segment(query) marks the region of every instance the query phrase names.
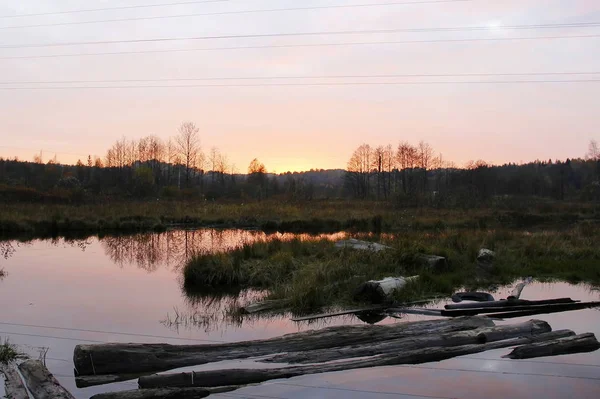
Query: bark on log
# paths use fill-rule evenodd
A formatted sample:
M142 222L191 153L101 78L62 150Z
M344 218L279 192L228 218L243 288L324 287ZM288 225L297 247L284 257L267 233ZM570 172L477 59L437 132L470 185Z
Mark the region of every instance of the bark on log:
M491 302L495 301L494 297L491 294L482 292L462 292L453 294L451 298L453 302L458 303L467 300L467 301L486 302Z
M526 285L527 285L533 281L533 277L529 277L523 281L516 286L513 290L511 294L507 299L509 300L513 299L519 299L522 291Z
M529 344L517 347L509 354L503 357L514 359L527 359L548 356L552 356L575 353L590 352L600 349L600 344L593 333L587 333L570 337L544 342Z
M29 360L20 364L19 368L24 378L27 387L33 395L35 399L75 399L65 388L64 389L52 374L47 369L42 362L34 360Z
M496 307L483 307L472 309L462 309L442 310L441 312L442 316L447 316L451 317L460 316L472 316L482 314L489 314L510 312L519 311L526 311L544 313L553 311L557 312L564 311L578 310L600 306L600 302L586 302L584 303L565 303L542 305L532 305Z
M558 299L538 300L531 300L533 301L525 300L504 300L488 302L476 303L463 303L451 304L445 305L445 309L451 310L456 309L473 309L490 307L493 308L499 307L520 306L548 305L551 304L576 303L577 302L569 298L556 298Z
M259 383L274 379L287 378L308 374L314 374L347 370L403 364L417 364L438 361L455 357L465 355L534 342L541 342L575 334L570 330L562 330L526 337L516 338L483 344L457 346L448 348L440 347L435 347L397 353L386 354L366 359L358 360L354 359L343 362L269 369L234 369L145 376L140 378L139 383L140 387L145 388L198 386L209 387L227 385L242 385L254 383Z
M395 352L408 351L431 347L449 347L473 344L479 344L526 336L530 336L550 332L551 328L547 322L538 320L531 320L520 324L491 327L460 332L409 338L365 345L300 352L294 352L279 354L260 360L265 362L299 364L314 363L322 363L335 360L372 356Z
M78 376L75 378L76 388L85 388L89 387L109 384L119 382L134 380L145 374L141 373L136 374L110 374L102 375L82 376Z
M28 394L21 378L16 368L16 364L0 364L0 373L4 375L5 379L5 389L6 397L12 399L29 399Z
M195 345L139 344L113 344L77 345L74 351L74 364L78 375L128 374L153 372L226 360L237 359L268 355L274 353L330 348L362 343L377 342L426 334L468 330L495 325L488 317L477 317L475 318L444 319L380 326L342 326L291 334L271 339L223 344Z

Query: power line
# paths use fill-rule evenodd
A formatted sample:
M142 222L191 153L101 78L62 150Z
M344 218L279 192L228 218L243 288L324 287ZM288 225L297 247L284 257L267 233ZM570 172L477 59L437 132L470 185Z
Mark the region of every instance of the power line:
M512 372L502 371L480 370L475 370L452 368L446 368L430 367L418 365L400 365L397 367L423 369L445 371L453 371L475 373L500 374L510 375L533 376L547 377L558 378L577 379L592 380L600 380L600 378L591 377L573 376L569 376L552 374L530 373Z
M207 3L218 3L229 2L232 0L204 0L200 1L192 1L168 3L144 5L121 6L117 7L113 7L90 9L86 9L62 11L53 12L37 13L26 14L6 15L0 16L0 19L9 18L29 17L38 16L59 15L64 14L79 13L103 11L118 10L132 9L143 8L150 8L171 6L186 5L200 4Z
M425 1L410 1L383 3L350 4L302 7L278 8L247 10L225 11L198 13L191 13L171 15L109 19L86 21L79 21L59 23L41 24L8 26L0 27L0 29L7 29L30 28L77 25L101 23L138 21L164 19L183 18L189 17L210 16L245 14L269 13L274 12L307 11L327 9L337 9L360 8L390 6L447 3L468 2L474 0L427 0Z
M546 83L593 83L600 82L600 79L582 79L580 80L520 80L488 81L440 81L418 82L336 82L314 83L272 83L250 84L206 84L184 85L141 85L119 86L71 86L25 87L0 87L0 91L4 90L8 91L23 90L58 90L81 89L146 89L169 88L200 88L223 87L295 87L328 86L367 86L406 85L435 85L458 84L523 84Z
M220 343L224 343L227 341L202 339L173 337L153 335L146 334L130 333L110 331L94 330L89 329L69 328L49 326L37 325L20 324L16 323L4 322L0 322L0 325L6 325L24 327L35 328L52 329L66 331L86 332L107 334L114 335L134 336L139 337L180 340L203 342Z
M387 395L391 395L410 396L422 398L441 399L451 399L453 398L434 396L419 394L408 393L390 392L380 391L364 390L345 388L339 387L317 386L305 385L292 383L274 382L273 385L278 385L309 388L333 390L351 392Z
M543 40L566 39L591 38L600 38L600 35L570 35L568 36L550 36L528 37L495 38L455 39L412 40L401 41L352 42L332 43L306 44L268 45L252 46L215 47L209 48L181 49L149 50L130 51L108 52L86 53L62 54L40 55L16 56L0 57L0 60L15 59L30 59L71 57L94 56L117 55L131 55L157 53L192 52L197 51L245 50L252 49L295 48L327 47L336 46L378 45L407 44L444 43L479 42L501 42L525 40Z
M536 72L514 73L469 73L447 74L390 74L368 75L328 75L306 76L272 76L260 77L256 76L252 77L216 77L194 78L175 78L153 79L127 79L105 80L82 80L60 81L12 81L4 82L0 81L0 85L35 84L73 84L106 83L137 83L160 82L195 81L216 81L239 80L281 80L285 79L294 80L317 79L367 79L421 77L481 77L504 76L558 76L581 75L600 75L600 72Z
M56 47L88 45L119 44L132 43L132 44L164 42L183 41L214 40L250 38L291 37L339 35L376 34L399 33L447 32L456 32L489 30L490 26L475 26L471 27L453 27L431 28L405 28L383 29L355 30L282 33L231 35L216 35L184 37L168 37L145 39L112 40L98 41L73 42L53 43L43 43L20 45L0 45L1 49L14 49ZM562 29L571 28L594 27L600 26L600 22L586 22L584 23L550 24L504 26L503 29Z

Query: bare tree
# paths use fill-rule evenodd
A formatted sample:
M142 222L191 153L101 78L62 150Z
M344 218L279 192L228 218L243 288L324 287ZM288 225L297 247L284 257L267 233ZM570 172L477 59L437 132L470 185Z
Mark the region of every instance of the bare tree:
M350 159L347 166L347 172L346 176L347 182L356 196L362 198L367 198L370 193L370 176L372 164L373 154L371 147L367 144L363 144L355 150Z
M591 160L600 161L600 149L597 141L595 140L591 140L589 144L588 151L586 155L586 160Z
M179 134L176 138L176 143L178 152L182 159L186 169L186 185L189 186L191 173L191 170L196 167L200 150L200 145L199 130L193 122L184 122L179 128Z
M408 184L409 174L416 165L417 155L417 149L409 143L405 142L401 142L398 146L396 156L396 161L397 165L401 172L402 186L402 190L406 195L408 192Z

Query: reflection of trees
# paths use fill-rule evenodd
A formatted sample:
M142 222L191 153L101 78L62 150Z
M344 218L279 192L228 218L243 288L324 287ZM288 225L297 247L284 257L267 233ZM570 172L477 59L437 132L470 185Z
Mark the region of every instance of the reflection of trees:
M11 241L3 241L1 242L0 243L0 255L5 259L7 259L11 257L16 251L15 247Z
M129 236L102 237L101 242L106 254L116 264L122 267L131 264L151 272L155 271L161 265L165 265L176 270L180 269L191 256L196 253L228 251L245 243L268 239L267 235L262 232L234 230L201 229L203 230L189 230L169 231L164 233L146 234L140 234Z

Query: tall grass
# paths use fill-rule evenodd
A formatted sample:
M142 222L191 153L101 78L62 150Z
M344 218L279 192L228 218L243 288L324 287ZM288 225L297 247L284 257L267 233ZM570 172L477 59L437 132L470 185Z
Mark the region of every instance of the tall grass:
M336 249L333 243L325 240L309 241L275 241L250 244L228 253L195 255L184 268L184 283L187 289L202 287L251 287L269 290L268 299L287 299L294 310L301 312L329 306L352 304L354 290L364 281L392 276L421 275L418 279L399 294L398 300L413 300L442 294L447 296L460 287L475 288L492 284L508 283L517 278L531 275L541 280L558 279L576 282L584 281L600 285L600 250L596 244L600 236L600 229L594 225L583 225L570 230L529 232L505 230L484 230L444 229L433 232L408 232L400 234L379 236L379 240L393 248L387 251L376 252ZM497 252L497 259L490 275L476 268L476 256L480 248L488 248ZM418 260L418 255L423 253L445 256L449 265L446 270L428 270Z
M467 228L485 229L502 227L525 228L553 226L563 228L587 220L597 222L600 218L600 208L584 203L547 203L515 208L507 208L501 205L477 209L400 208L388 202L333 200L294 202L268 201L247 203L222 203L201 201L162 200L141 202L115 202L103 204L71 205L3 204L0 219L0 235L28 234L35 235L79 234L105 232L129 232L162 230L171 225L235 227L244 228L248 227L293 232L329 232L343 230L366 232L410 231Z
M24 354L20 353L15 345L11 344L7 338L0 345L0 363L7 364L19 358L23 358Z

